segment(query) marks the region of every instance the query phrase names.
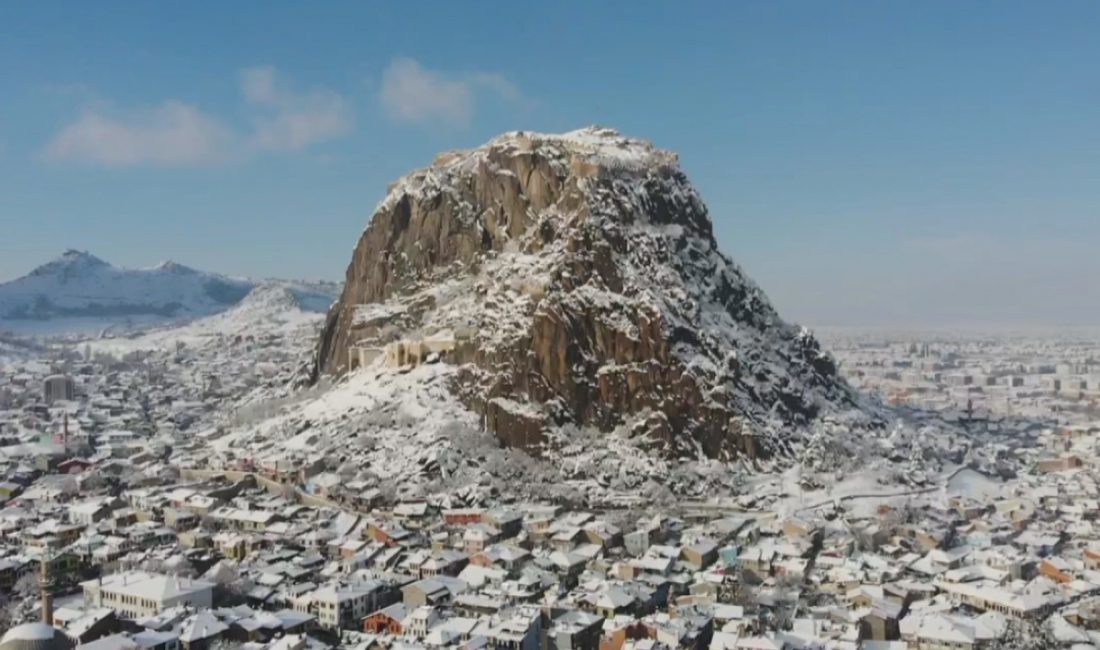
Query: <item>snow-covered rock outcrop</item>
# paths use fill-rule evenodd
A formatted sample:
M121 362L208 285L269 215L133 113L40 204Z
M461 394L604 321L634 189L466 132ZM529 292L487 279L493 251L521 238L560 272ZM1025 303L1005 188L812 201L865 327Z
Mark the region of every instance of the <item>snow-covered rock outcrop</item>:
M782 321L760 289L717 247L707 210L673 154L609 129L590 128L561 135L508 132L476 150L443 154L432 165L398 180L377 208L354 251L341 298L330 311L317 351L315 376L345 373L363 359L357 349L378 350L395 341L454 336L444 360L457 368L447 375L451 392L506 444L538 451L555 444L555 431L566 425L625 434L670 453L717 458L764 455L787 449L790 431L808 424L821 415L850 407L854 398L810 332Z

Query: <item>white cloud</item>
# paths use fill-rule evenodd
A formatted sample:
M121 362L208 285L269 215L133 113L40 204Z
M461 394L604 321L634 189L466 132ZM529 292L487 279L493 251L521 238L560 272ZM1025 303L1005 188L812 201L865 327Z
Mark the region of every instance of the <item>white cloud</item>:
M133 111L121 116L109 116L100 109L87 111L73 123L62 129L47 145L45 153L48 159L87 162L115 166L142 164L171 165L194 165L224 161L229 157L235 137L229 129L194 106L171 99L152 109Z
M466 75L450 76L425 68L414 59L401 58L393 60L383 73L380 96L382 107L388 117L399 122L424 124L439 121L461 126L469 124L474 114L479 95L488 95L515 105L530 104L516 85L500 74L480 72Z
M475 86L490 91L506 101L518 105L531 105L531 101L523 95L517 85L498 73L486 73L482 72L473 74L470 78L470 83Z
M272 104L276 102L277 96L275 85L275 79L276 73L274 68L270 66L246 68L241 71L241 91L247 101L254 104Z
M256 116L253 143L258 148L270 150L300 150L313 144L334 139L351 132L354 122L352 111L345 100L335 92L319 90L307 93L297 93L279 84L273 67L249 68L242 72L241 91L247 101L264 113Z
M64 127L46 146L44 154L48 160L81 162L113 166L151 165L186 166L213 164L245 158L263 151L296 151L345 135L353 129L354 118L350 106L339 94L324 90L300 93L280 84L274 67L244 69L241 74L240 91L250 110L251 129L236 129L193 105L177 100L168 100L150 109L112 111L102 106L88 109L74 122Z
M425 69L413 59L397 59L383 73L380 99L386 114L394 120L408 122L426 122L439 119L458 124L468 123L473 113L474 100L472 91L465 82L447 79L436 73Z

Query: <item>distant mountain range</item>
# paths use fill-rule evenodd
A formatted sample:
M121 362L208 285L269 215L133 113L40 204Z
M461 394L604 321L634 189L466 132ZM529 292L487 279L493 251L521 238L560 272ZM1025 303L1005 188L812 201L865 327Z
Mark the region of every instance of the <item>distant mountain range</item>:
M77 321L95 320L100 325L137 320L146 323L187 320L220 312L237 304L261 282L245 278L238 278L197 270L171 261L142 269L119 268L85 251L67 250L59 257L36 268L25 276L0 284L0 330L7 324L16 324L19 331L36 330L35 325L73 319ZM341 288L335 283L311 283L279 280L274 281L290 290L304 310L325 311ZM43 326L53 332L65 331L67 327Z

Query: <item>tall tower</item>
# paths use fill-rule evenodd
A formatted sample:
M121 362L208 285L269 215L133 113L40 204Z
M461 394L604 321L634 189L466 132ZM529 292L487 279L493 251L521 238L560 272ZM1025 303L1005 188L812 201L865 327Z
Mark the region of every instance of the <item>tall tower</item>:
M42 623L53 626L53 599L52 588L49 570L50 560L48 552L44 552L40 562L41 568L38 580L41 600Z

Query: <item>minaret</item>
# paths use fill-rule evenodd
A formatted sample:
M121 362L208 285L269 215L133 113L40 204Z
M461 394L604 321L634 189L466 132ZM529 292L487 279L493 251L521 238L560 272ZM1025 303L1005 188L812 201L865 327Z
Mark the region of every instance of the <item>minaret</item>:
M40 593L41 601L42 622L51 626L53 625L53 595L51 589L49 570L50 561L48 552L44 552L40 561L41 569L38 581Z

